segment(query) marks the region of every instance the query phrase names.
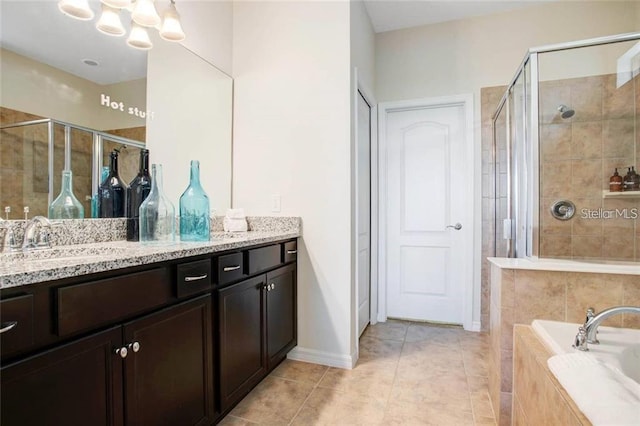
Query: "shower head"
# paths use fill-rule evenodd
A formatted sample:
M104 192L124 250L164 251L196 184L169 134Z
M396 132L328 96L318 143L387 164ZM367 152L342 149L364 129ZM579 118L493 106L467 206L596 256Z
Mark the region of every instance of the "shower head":
M572 109L563 104L562 104L558 106L557 110L561 113L561 117L564 119L567 119L571 117L575 114L575 111Z

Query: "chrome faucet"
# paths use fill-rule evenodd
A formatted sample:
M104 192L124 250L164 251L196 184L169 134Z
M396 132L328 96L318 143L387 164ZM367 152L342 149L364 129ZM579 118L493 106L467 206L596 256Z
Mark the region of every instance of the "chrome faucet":
M632 313L640 315L640 306L617 306L605 310L597 314L587 321L585 325L587 342L593 344L599 344L597 337L597 329L604 320L612 316L625 313Z
M51 222L45 216L36 216L27 223L24 233L24 240L21 248L25 251L37 249L44 249L51 248L50 239Z
M0 253L16 251L20 249L20 244L16 240L15 234L11 225L11 223L7 220L0 218L0 230L4 229L4 233L1 246L0 247Z

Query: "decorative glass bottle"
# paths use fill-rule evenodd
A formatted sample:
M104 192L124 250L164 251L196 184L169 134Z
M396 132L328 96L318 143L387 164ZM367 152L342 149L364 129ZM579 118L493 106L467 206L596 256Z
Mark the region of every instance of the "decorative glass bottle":
M163 192L162 187L162 166L159 164L152 164L151 191L139 208L139 240L144 243L154 243L171 242L175 241L175 210L173 205Z
M120 177L118 173L118 153L114 150L110 156L110 168L108 177L101 184L98 191L99 215L100 218L113 218L126 216L126 205L127 185Z
M73 193L72 178L72 170L63 170L62 174L61 191L57 198L53 201L49 207L49 219L80 219L84 218L84 208L82 205Z
M190 181L189 185L180 198L180 237L181 241L209 241L210 237L210 206L209 199L201 185L200 180L199 161L191 160Z
M91 218L99 218L99 191L92 197L91 204ZM109 174L109 166L103 166L102 168L100 181L98 187L99 188L101 184L105 181Z
M151 177L149 173L149 150L145 149L141 149L139 163L139 171L136 177L130 182L127 194L127 241L139 241L139 207L149 194L151 190Z

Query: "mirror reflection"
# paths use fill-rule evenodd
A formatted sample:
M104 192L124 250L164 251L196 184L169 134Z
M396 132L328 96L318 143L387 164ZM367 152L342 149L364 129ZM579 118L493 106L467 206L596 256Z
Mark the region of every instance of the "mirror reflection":
M78 21L65 16L58 9L55 1L32 2L4 1L0 5L0 58L1 62L0 137L0 208L10 207L9 219L22 219L24 206L29 206L29 217L47 214L48 206L60 191L62 169L72 169L74 194L83 205L86 218L91 217L91 202L100 181L100 167L109 164L109 155L114 150L119 151L119 174L126 183L130 182L137 173L140 149L146 146L149 123L161 128L163 122L170 123L165 113L155 114L147 107L147 52L129 47L123 37L106 36L95 29L95 21ZM220 107L222 120L215 122L221 129L212 129L211 139L220 144L221 157L229 167L216 167L218 175L212 176L212 181L226 188L216 206L223 209L230 205L231 121L231 78L180 45L164 41L156 37L154 44L171 44L172 48L190 53L179 64L186 73L193 67L206 70L203 77L229 89L217 91L215 103ZM156 162L154 152L166 151L166 145L177 141L156 141L151 150L151 162ZM183 97L180 104L184 110L199 102ZM155 99L162 98L163 84L154 84ZM101 146L96 144L95 130L103 134ZM100 2L90 1L90 6L98 13ZM164 57L161 62L171 62L172 57ZM162 111L163 105L156 103L154 108ZM170 56L176 52L168 50Z

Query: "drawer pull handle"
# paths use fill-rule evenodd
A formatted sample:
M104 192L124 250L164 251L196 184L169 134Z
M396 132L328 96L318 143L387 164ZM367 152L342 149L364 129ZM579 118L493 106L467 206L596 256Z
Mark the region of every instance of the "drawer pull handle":
M240 269L240 265L235 265L237 266L233 266L225 267L224 266L223 271L226 272L234 271Z
M16 321L12 321L10 322L6 322L1 324L0 333L1 334L9 331L17 326L18 322Z
M270 286L270 290L274 290L275 288L275 283L271 283Z
M297 250L287 250L287 254L297 254Z
M184 281L187 282L195 281L205 279L208 277L208 274L202 274L204 275L196 276L188 276L184 278Z

